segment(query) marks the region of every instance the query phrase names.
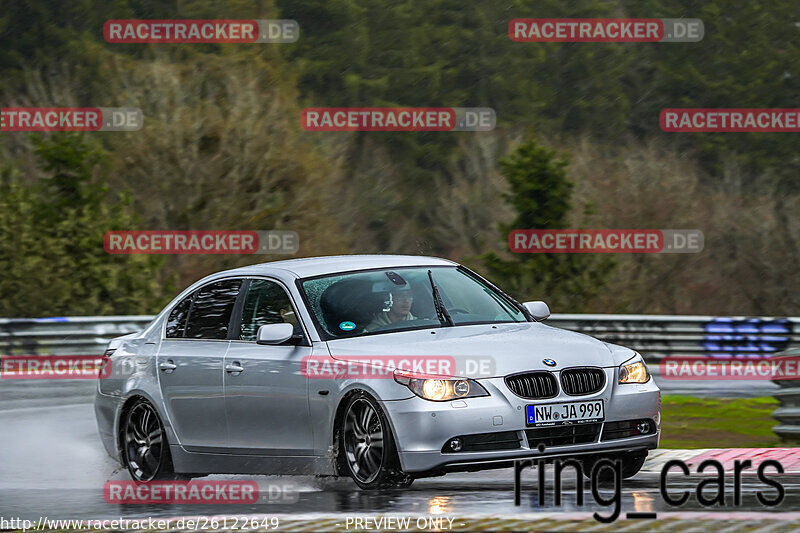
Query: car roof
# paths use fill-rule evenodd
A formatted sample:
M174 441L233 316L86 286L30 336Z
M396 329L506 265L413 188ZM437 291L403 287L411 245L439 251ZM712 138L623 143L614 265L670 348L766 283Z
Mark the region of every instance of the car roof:
M358 270L423 266L453 266L458 264L446 259L425 256L377 254L365 255L353 255L314 257L277 261L247 266L227 271L225 274L248 275L268 274L277 270L289 272L301 278Z

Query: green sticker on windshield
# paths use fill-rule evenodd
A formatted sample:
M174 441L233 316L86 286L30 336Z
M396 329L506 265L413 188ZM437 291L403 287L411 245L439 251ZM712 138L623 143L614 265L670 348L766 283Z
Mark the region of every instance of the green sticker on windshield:
M355 329L356 325L356 324L350 321L344 321L339 324L339 327L341 330L348 331Z

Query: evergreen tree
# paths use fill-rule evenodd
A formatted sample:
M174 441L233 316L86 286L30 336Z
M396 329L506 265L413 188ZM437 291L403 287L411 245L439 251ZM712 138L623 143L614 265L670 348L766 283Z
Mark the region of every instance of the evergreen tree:
M104 315L152 313L158 310L175 290L158 275L164 260L161 256L108 254L103 247L103 237L107 231L137 229L137 218L130 208L129 193L110 195L105 184L107 175L104 165L106 154L86 143L79 134L62 134L49 137L34 136L35 151L41 162L43 176L33 186L25 186L12 179L11 171L6 170L0 183L0 273L0 317L59 315Z
M613 260L608 257L599 257L588 254L545 253L517 254L510 260L503 259L493 251L482 256L488 276L520 300L546 299L555 309L564 312L581 312L592 298L600 292L614 266ZM510 224L501 224L501 234L506 242L512 229L567 229L573 185L566 176L567 159L555 151L540 145L534 140L527 140L511 154L499 162L502 173L509 183L511 191L505 198L515 210L516 216Z

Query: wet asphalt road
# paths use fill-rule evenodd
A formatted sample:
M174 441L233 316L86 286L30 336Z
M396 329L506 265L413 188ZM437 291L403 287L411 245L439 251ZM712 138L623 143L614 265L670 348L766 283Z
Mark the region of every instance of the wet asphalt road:
M248 476L213 476L205 479L251 479L259 483L263 496L270 486L289 486L290 502L268 500L258 504L228 505L110 505L104 500L102 490L106 481L128 479L126 472L107 456L97 436L92 401L94 383L87 381L15 381L0 381L0 425L3 437L0 441L0 516L35 520L40 517L74 519L222 514L244 514L363 513L378 512L455 515L469 513L509 515L540 510L561 511L597 511L607 515L610 508L595 503L588 482L585 486L585 506L577 506L573 474L566 475L561 507L553 506L552 471L547 473L546 505L541 507L537 504L536 475L532 470L523 475L522 505L515 508L513 500L513 473L510 469L461 474L418 480L408 489L368 493L359 491L350 480L307 477ZM623 483L622 511L702 510L694 496L680 509L671 508L664 503L659 491L659 472L644 472ZM733 508L730 499L725 511L766 510L755 500L755 492L767 488L754 477L744 477L742 506ZM775 511L800 510L800 474L780 477L786 491L786 500ZM694 491L701 478L692 477L687 480L670 480L670 490L678 492L682 487ZM607 498L611 497L614 487L608 486L601 493Z

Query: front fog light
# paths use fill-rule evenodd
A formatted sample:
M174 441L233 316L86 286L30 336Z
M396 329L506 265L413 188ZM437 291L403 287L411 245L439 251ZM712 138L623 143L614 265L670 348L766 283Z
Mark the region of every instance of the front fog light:
M644 435L649 434L650 430L650 425L649 421L640 421L637 425L637 430L638 430L640 434Z
M454 438L449 441L449 447L451 451L456 452L460 451L462 449L463 445L462 440L458 438Z

